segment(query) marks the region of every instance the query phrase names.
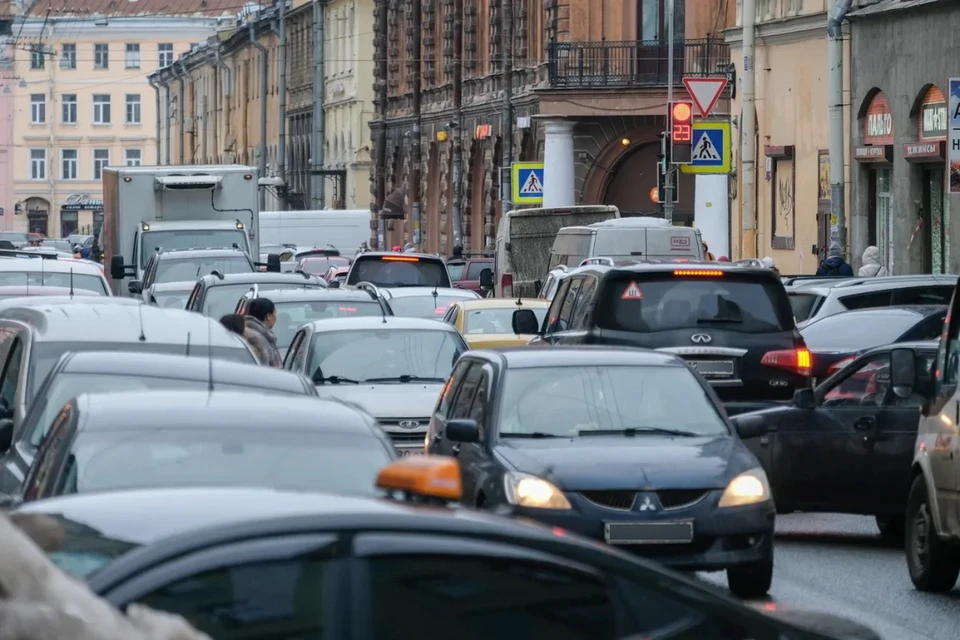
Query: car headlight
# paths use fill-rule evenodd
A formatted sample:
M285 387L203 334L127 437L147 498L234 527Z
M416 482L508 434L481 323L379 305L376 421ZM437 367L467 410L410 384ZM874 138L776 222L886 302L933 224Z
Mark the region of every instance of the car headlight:
M504 477L504 484L506 499L510 504L522 507L565 510L571 509L571 505L561 490L551 483L541 478L528 474L516 472L507 472Z
M733 507L761 503L771 499L771 492L766 475L762 468L756 468L740 474L731 480L719 501L719 507Z

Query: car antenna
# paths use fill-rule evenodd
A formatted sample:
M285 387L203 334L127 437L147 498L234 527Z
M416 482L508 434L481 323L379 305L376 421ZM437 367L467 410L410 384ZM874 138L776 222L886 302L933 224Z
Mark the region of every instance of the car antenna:
M208 401L210 394L211 396L214 390L213 373L212 341L212 320L208 320L208 388Z
M143 321L142 312L143 302L141 298L138 305L138 312L140 331L140 335L138 339L141 342L145 342L147 339L145 335Z
M69 284L70 289L69 291L69 295L71 299L74 297L74 271L72 267L69 273L70 277Z
M40 262L41 270L41 288L44 284L45 274L45 269L44 262L45 262L41 257L41 264Z
M26 283L26 294L29 295L30 273L28 272L25 273Z
M185 356L189 356L190 354L191 338L191 334L192 333L188 332L186 340L186 345Z

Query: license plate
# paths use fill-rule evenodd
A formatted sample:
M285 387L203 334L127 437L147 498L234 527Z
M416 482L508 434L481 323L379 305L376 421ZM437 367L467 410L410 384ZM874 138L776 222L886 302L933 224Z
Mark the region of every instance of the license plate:
M423 449L398 449L398 457L408 457L418 455L423 455Z
M606 542L613 545L638 544L676 544L691 543L693 539L693 523L688 521L680 522L649 522L637 523L619 522L605 523L604 530Z
M719 361L715 360L705 361L695 361L691 360L687 363L702 375L707 378L714 377L732 377L735 372L734 361Z

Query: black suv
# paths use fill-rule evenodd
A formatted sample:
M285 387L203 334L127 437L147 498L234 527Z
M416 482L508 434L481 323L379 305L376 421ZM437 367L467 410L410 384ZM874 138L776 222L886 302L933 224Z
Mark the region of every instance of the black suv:
M444 259L437 255L418 253L365 252L355 256L345 283L346 286L355 286L362 282L368 282L380 287L426 286L444 288L451 288L452 284Z
M514 312L514 328L517 333L538 333L532 344L573 344L616 345L656 349L680 356L710 382L731 414L762 408L774 402L790 401L796 389L811 388L811 355L797 329L788 297L778 277L772 270L711 262L682 264L648 262L613 266L596 265L578 270L563 279L542 326L533 331L537 321L529 309Z

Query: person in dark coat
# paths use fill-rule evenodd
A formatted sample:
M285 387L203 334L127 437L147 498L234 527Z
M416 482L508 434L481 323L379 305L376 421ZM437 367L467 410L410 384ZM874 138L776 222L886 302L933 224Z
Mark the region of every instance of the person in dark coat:
M851 265L846 262L843 256L843 252L838 242L832 242L828 251L828 257L821 262L816 272L816 276L844 276L853 277L854 273Z

